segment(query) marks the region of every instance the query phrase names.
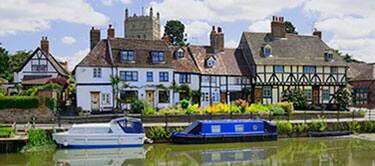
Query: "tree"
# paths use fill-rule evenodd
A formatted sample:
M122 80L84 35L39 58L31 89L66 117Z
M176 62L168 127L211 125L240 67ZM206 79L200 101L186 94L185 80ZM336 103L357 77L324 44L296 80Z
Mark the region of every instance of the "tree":
M12 76L10 70L9 72L10 67L9 62L10 64L10 60L8 52L5 48L0 47L0 69L1 73L0 74L0 78L7 79L5 80L10 80Z
M17 51L15 54L11 55L8 52L5 48L0 47L0 71L2 71L0 74L0 78L2 78L8 80L10 83L13 79L13 73L19 69L23 64L27 58L31 55L31 51Z
M290 21L286 21L285 23L286 25L285 29L287 33L298 34L298 32L297 32L295 27Z
M184 35L185 29L185 25L181 22L177 20L168 20L164 28L164 32L169 38L169 42L171 45L178 46L185 46L186 44L187 39L185 37L185 33Z
M188 87L190 86L186 84L182 84L178 89L178 90L180 93L180 100L185 100L183 99L190 101L192 95L192 91L190 87Z
M347 86L343 87L340 87L337 91L334 96L334 98L338 106L338 109L341 110L347 110L348 106L351 104L352 98L351 94L352 90L351 86L348 83Z
M297 109L302 109L302 110L307 108L307 96L301 89L297 88L293 89L288 89L284 91L283 90L282 97L282 101L287 101L293 103L294 108Z
M112 102L116 110L118 110L119 103L118 101L120 100L114 100L118 98L119 90L118 84L122 81L121 80L118 76L110 76L110 81L113 89L113 93ZM115 103L116 101L116 105L114 105Z
M17 51L15 54L11 55L10 60L10 66L12 70L12 71L16 71L17 70L22 66L32 53L31 51Z
M354 59L351 54L345 53L345 54L337 49L333 49L332 51L335 52L333 53L343 58L346 62L351 63L365 63L365 62Z

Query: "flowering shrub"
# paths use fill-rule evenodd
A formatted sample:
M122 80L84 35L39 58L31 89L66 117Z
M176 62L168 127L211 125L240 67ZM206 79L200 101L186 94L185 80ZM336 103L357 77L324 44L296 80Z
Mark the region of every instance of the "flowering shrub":
M270 111L268 107L266 106L268 105L264 105L257 103L253 104L251 104L251 105L245 108L245 112L248 113L264 112L266 112Z

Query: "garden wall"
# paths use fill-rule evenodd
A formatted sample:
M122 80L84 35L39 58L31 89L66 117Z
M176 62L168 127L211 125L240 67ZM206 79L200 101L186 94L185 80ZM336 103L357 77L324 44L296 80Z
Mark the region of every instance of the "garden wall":
M51 111L45 108L39 108L37 109L4 109L0 110L0 123L12 123L14 122L19 123L23 123L32 122L32 119L35 118L35 122L38 123L49 123L53 122L54 117L54 113Z

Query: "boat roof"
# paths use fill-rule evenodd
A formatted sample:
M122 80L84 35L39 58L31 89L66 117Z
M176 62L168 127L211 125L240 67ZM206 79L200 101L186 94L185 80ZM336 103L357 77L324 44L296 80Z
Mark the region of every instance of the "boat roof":
M122 117L120 118L112 119L110 123L118 122L121 121L125 121L138 122L142 122L141 119L126 117Z
M222 123L220 124L231 123L251 123L249 122L254 123L262 123L265 121L263 120L258 120L242 119L226 119L222 120L197 120L197 122L205 124L215 124Z
M103 127L110 127L110 124L108 123L89 123L85 124L73 124L72 128L73 126L73 128L76 127L83 127L88 128Z

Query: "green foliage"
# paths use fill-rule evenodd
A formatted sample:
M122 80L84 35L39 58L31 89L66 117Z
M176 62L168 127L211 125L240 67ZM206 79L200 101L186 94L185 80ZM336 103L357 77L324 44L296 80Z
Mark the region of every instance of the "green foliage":
M338 89L334 96L334 98L338 106L339 110L347 110L348 107L351 103L352 98L351 94L352 90L350 85L348 83L346 87L342 87Z
M157 127L151 127L147 132L147 137L153 140L162 140L167 138L168 137L168 133L164 128L160 126L155 126Z
M19 69L26 61L32 53L32 51L17 51L16 53L10 56L10 66L13 72L14 71L15 71Z
M353 122L349 122L347 123L350 131L352 131L354 133L359 133L361 130L361 124L360 123L356 121L351 121Z
M38 108L39 106L39 97L35 96L4 96L0 97L0 109L9 109L14 108L25 109Z
M311 121L313 122L309 123L309 131L320 132L326 131L327 127L327 124L325 120L321 118L317 119L315 119Z
M23 96L33 96L37 95L39 91L48 90L56 91L58 92L62 92L63 90L63 86L60 85L55 83L47 83L49 84L39 86L35 86L23 91L18 95Z
M9 54L7 50L1 47L0 48L0 72L0 78L2 78L9 81L9 82L13 80L13 73L19 69L23 64L27 58L31 55L31 51L17 51L15 54L11 55Z
M235 113L241 113L243 109L239 106L235 105L231 105L230 108L230 112Z
M293 126L290 122L286 121L276 121L277 130L279 134L285 135L286 134L288 135L292 133L293 131Z
M293 103L289 102L284 102L286 101L282 102L276 103L277 106L281 107L284 111L288 113L292 113L294 110L294 108Z
M351 55L347 53L344 54L344 53L336 49L333 49L334 55L337 55L343 58L346 62L351 63L366 63L364 62L353 58L352 55Z
M52 111L55 112L57 109L57 100L54 98L50 97L46 97L45 100L45 104L47 107L48 108Z
M286 27L285 26L286 33L290 33L297 34L299 33L297 32L295 26L289 21L285 21Z
M55 148L56 147L52 139L47 133L46 131L41 129L37 129L31 128L32 129L28 130L28 136L29 138L27 144L23 149L25 149L22 151L29 151L27 152L46 150L50 150Z
M189 101L185 99L183 101L182 99L181 106L184 110L185 109L189 107Z
M112 103L115 103L115 99L118 95L119 97L119 89L118 85L121 81L120 77L116 76L112 76L111 74L110 78L110 82L112 86L113 90L113 93L115 97L112 98ZM116 104L115 108L118 109L120 104L120 102L116 102Z
M266 105L258 104L260 103L255 103L253 104L252 104L249 106L245 108L245 112L248 113L264 112L268 112L269 110L269 109Z
M0 87L0 97L3 96L7 95L6 94L5 89Z
M364 121L361 126L361 132L364 132L371 133L375 132L375 121Z
M299 123L301 124L296 124L293 126L294 132L301 134L299 133L305 133L309 128L309 126L308 125L304 123Z
M251 99L251 93L250 88L243 88L241 91L241 98L245 100L246 101L250 101Z
M180 96L180 100L190 100L192 96L192 91L189 85L185 84L182 84L178 89Z
M182 109L180 105L177 108L173 107L166 107L162 109L158 112L158 114L163 115L180 115L185 114L185 111Z
M307 108L307 97L305 93L300 89L298 88L294 88L296 89L288 89L284 91L283 92L283 101L287 101L293 103L294 108L296 109L303 110Z
M198 104L194 104L194 105L187 106L189 107L185 110L185 114L195 114L199 113L199 108Z
M10 58L8 52L5 48L0 47L0 77L1 78L8 80L12 80L11 79L12 76L10 70L9 72L10 67L9 62L10 64Z
M131 109L130 113L142 113L143 109L144 111L145 105L144 101L140 100L135 100L129 105L131 105Z
M280 106L276 104L269 104L271 105L267 105L269 110L275 114L277 114L281 115L285 113L284 109Z
M168 20L164 28L164 33L169 37L170 43L171 45L178 46L185 46L186 44L187 39L185 37L185 26L181 21L177 20Z
M156 114L156 112L154 108L150 105L149 104L145 104L144 107L144 109L143 114L146 115L152 115Z
M0 138L6 138L13 137L15 136L15 132L12 127L0 127Z

